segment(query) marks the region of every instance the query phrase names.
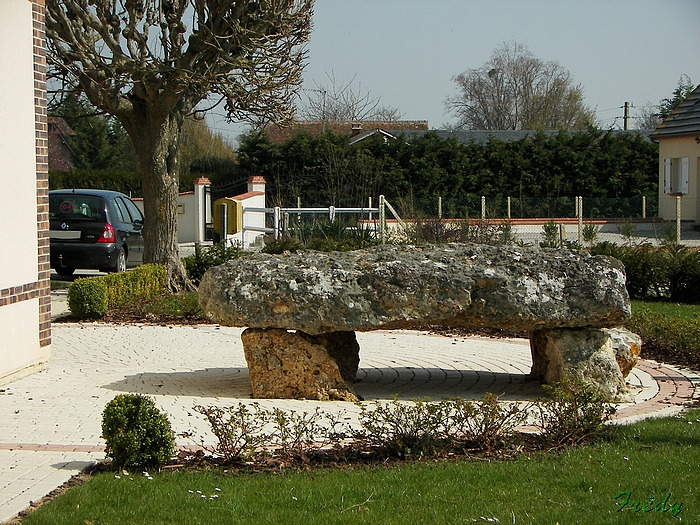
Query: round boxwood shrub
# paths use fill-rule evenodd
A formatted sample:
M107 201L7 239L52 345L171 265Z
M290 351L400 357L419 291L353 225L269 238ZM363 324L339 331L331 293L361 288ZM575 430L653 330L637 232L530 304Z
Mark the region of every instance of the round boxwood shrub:
M134 467L142 468L157 467L164 464L172 457L174 450L174 434L166 415L160 412L151 398L140 394L120 394L107 404L103 412L102 433L105 440L107 457L111 457L116 465L121 468Z
M96 319L102 317L107 314L109 305L108 298L108 289L104 280L96 277L88 278L79 279L72 283L68 291L68 306L72 314L77 317L83 319L87 318L92 319Z

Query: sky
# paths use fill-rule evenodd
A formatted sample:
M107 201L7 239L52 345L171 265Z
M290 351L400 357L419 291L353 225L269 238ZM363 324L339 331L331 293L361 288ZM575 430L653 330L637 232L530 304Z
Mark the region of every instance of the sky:
M431 129L439 129L456 120L445 109L445 99L458 93L453 77L469 69L478 68L488 61L495 49L510 41L526 45L537 58L558 63L570 72L575 83L582 85L586 105L596 110L599 126L621 128L624 102L633 104L630 114L635 117L644 105L671 97L681 75L686 74L696 85L700 83L700 0L316 0L313 30L309 44L302 96L319 85L330 86L328 75L332 74L340 85L350 83L375 97L381 97L381 105L397 107L405 120L427 120ZM209 122L216 131L234 138L244 127L225 124L221 114L211 116Z

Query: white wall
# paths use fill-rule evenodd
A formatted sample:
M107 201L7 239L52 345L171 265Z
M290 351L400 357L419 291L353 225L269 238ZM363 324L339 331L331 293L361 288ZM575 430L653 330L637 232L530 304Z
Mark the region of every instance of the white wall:
M42 236L41 261L39 255L39 200L42 207L42 228L46 228L45 207L45 193L46 183L44 167L47 158L46 137L38 141L36 106L44 101L43 71L34 69L35 54L42 46L39 25L35 47L33 2L26 0L0 0L0 160L0 186L4 190L0 195L0 385L46 367L50 354L50 303L48 293L48 267L47 248L48 236ZM42 164L41 199L37 190L39 158Z
M0 160L0 186L5 190L0 200L0 290L37 280L38 258L36 174L33 55L32 4L27 1L11 1L1 0L0 5Z

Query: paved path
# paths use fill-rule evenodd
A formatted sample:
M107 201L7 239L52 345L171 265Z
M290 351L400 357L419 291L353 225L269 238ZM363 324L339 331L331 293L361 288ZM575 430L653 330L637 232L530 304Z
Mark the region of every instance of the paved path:
M178 438L178 445L215 442L202 417L190 410L196 404L229 405L250 399L249 379L240 339L241 329L212 326L182 327L131 325L84 324L53 324L52 355L48 370L19 380L0 389L0 522L7 520L91 464L104 458L104 443L100 436L101 415L104 405L120 392L140 392L154 397L158 406L167 413L176 433L191 432L193 439ZM527 400L542 394L539 384L526 378L531 365L528 341L516 339L502 340L474 337L443 337L408 331L358 333L362 354L356 391L368 401L386 399L396 394L401 400L427 396L433 399L455 396L479 400L485 392L494 392L507 400ZM675 411L692 395L700 378L662 365L643 361L628 378L636 393L636 403L620 406L619 417L633 418ZM292 400L258 400L263 407L310 412L319 404L325 412L344 412L352 420L359 410L353 403Z

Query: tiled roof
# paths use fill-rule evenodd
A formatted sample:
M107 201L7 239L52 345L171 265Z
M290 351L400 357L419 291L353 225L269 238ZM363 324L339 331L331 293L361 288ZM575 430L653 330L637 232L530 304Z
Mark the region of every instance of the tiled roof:
M685 99L654 131L651 136L652 140L657 140L661 138L672 137L700 133L700 85L698 85Z
M273 124L266 128L266 132L271 141L280 143L286 141L294 135L301 132L307 132L314 136L330 131L337 134L346 134L349 136L365 130L389 129L412 130L428 130L428 121L330 121L326 122L316 121L295 121L286 127L282 128Z

